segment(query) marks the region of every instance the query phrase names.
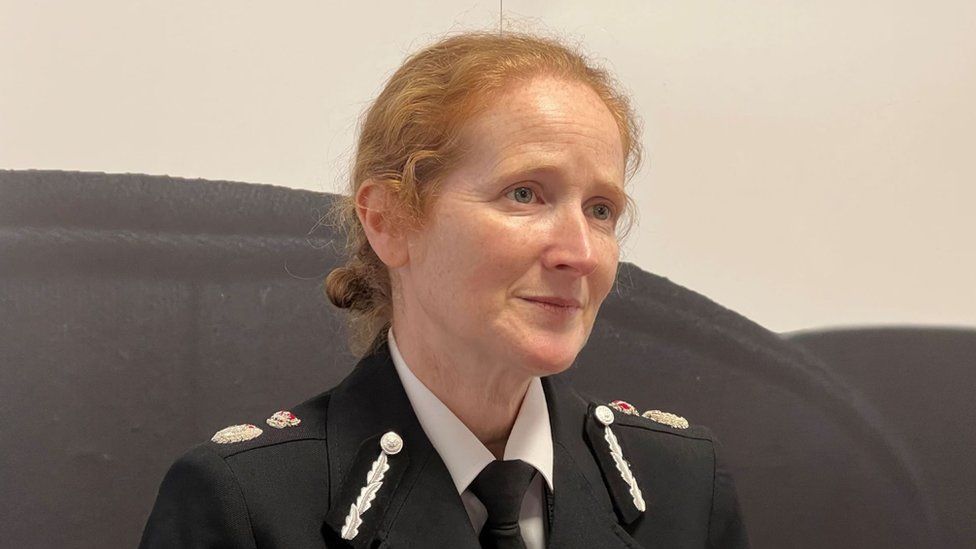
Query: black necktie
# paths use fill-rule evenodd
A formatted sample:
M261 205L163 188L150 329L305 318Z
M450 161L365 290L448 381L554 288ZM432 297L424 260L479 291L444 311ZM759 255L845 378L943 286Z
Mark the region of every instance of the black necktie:
M472 483L469 488L486 507L488 514L487 520L481 531L479 538L482 547L486 549L525 549L518 522L523 497L536 472L535 468L521 460L495 460L485 467Z

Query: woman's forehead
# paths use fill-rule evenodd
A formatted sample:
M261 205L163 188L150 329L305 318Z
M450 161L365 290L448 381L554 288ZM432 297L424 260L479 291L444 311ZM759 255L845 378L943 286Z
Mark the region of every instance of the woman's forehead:
M481 112L472 119L472 126L504 124L514 131L529 131L554 125L567 124L584 124L600 129L611 130L616 127L616 123L610 111L597 94L586 84L549 78L539 78L510 86L490 101Z
M602 177L610 181L622 180L625 160L620 131L609 110L592 90L581 84L555 82L538 85L528 84L510 90L498 97L463 128L462 137L469 161L496 172L543 169L553 170L589 168L603 172Z

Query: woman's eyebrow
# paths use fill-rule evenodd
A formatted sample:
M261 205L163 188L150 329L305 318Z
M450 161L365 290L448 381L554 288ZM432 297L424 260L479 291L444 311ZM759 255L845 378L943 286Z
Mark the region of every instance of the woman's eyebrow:
M621 207L625 206L627 202L627 194L622 187L613 183L601 180L597 180L594 184L600 191L600 193L606 195L616 204Z

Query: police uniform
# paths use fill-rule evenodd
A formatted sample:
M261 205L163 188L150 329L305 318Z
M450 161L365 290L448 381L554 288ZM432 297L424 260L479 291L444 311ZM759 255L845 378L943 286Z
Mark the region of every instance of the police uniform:
M197 446L176 461L165 476L139 547L317 548L351 546L377 548L424 547L479 548L476 514L418 419L391 353L391 344L381 344L374 353L363 358L349 376L336 387L289 410L278 411L261 423L236 425L219 431L210 442ZM705 427L690 425L678 415L652 410L642 414L627 402L585 399L557 375L540 379L551 430L551 477L537 483L546 546L557 548L747 548L748 543L731 477L724 467L716 441Z

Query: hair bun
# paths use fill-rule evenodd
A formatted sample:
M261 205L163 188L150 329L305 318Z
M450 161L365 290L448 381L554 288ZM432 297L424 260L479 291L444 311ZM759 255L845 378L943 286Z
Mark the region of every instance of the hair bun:
M337 308L363 310L368 306L372 291L364 277L354 269L346 266L333 269L326 278L325 283L326 295Z

